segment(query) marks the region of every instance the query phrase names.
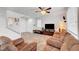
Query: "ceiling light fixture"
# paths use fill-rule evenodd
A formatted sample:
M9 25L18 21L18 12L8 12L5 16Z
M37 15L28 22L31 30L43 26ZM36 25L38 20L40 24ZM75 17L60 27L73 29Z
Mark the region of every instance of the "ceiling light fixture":
M45 15L49 13L50 13L50 11L51 7L46 8L48 7L37 7L40 9L34 12L39 12L43 15Z
M43 15L46 15L46 11L41 11L42 16Z

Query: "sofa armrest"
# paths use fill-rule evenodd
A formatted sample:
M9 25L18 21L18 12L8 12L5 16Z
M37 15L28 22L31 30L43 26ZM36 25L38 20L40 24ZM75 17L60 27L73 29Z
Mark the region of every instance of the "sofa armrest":
M13 40L13 44L16 46L22 43L24 43L24 39L20 38Z

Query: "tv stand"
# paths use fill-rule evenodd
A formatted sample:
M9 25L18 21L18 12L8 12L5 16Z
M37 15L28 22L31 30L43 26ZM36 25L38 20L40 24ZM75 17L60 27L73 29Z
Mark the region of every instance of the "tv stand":
M33 32L38 34L49 35L51 36L55 33L53 32L46 31L44 30L45 31L40 30L33 30Z

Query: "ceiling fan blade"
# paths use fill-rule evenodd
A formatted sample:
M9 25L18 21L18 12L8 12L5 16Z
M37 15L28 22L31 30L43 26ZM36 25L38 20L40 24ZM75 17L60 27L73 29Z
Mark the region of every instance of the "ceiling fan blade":
M64 21L65 20L65 16L63 16Z
M46 11L46 13L50 13L50 11Z
M50 7L45 10L50 10L52 8Z
M41 7L37 7L42 10L44 9Z
M40 11L34 11L37 12L42 12Z

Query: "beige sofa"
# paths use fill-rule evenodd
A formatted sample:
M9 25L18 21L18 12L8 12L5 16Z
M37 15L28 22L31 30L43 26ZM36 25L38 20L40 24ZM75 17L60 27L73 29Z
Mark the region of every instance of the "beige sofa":
M0 36L0 51L36 51L37 49L37 43L35 42L29 43L29 44L24 42L24 39L20 38L16 39L17 40L12 40L9 38L4 36Z
M44 51L79 51L79 41L74 38L71 34L67 32L61 33L56 32L55 34L54 32L53 38L48 39L47 42L46 47L45 45Z
M36 51L37 49L37 43L35 42L29 43L29 44L24 42L24 39L20 38L19 38L15 40L14 39L13 43L15 46L15 48L16 46L19 51Z

